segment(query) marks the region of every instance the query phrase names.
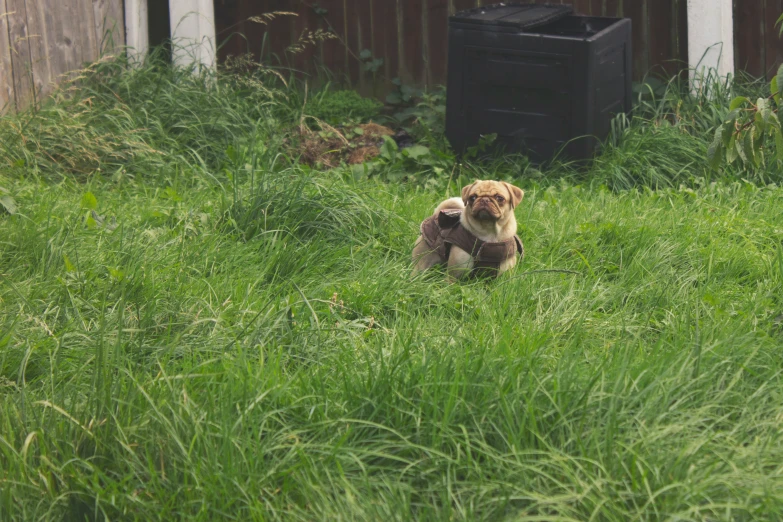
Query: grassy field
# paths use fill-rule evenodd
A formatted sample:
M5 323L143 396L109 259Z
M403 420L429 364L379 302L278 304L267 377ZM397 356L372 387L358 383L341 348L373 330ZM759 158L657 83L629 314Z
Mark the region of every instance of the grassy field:
M714 128L729 110L722 104L680 94L677 86L640 99L636 119L617 128L602 157L586 170L562 163L535 169L519 157L457 162L444 153L436 165L386 162L368 179L348 169L317 171L298 162L292 145L306 102L301 88L282 86L267 75L202 78L151 65L128 73L120 63L99 63L57 104L0 120L0 184L18 207L13 215L0 209L0 520L506 520L510 521L779 520L783 515L783 245L783 197L781 167L770 159L765 169L708 171L704 157ZM514 273L492 282L445 283L442 273L411 279L409 257L419 223L439 201L473 178L508 179L527 191L516 213L527 256ZM423 143L437 150L443 141L436 131L423 133Z

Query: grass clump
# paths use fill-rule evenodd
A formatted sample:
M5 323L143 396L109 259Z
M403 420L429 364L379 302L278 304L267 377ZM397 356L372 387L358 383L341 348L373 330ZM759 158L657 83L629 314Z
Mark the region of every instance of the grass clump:
M83 180L98 173L159 178L159 172L184 161L214 172L225 158L227 148L259 126L274 126L276 115L270 108L285 106L285 93L273 87L280 82L268 69L245 72L241 63L217 76L207 72L196 73L188 68L171 68L162 55L153 54L143 66L132 66L124 58L102 60L87 67L55 94L56 103L46 103L40 108L4 118L0 125L0 143L4 150L3 167L50 178L68 177ZM243 74L234 74L233 70L243 70Z
M3 195L13 198L16 213L0 212L0 520L216 520L369 520L776 520L783 510L780 419L783 198L779 186L758 181L778 175L771 164L751 182L732 169L710 179L700 165L699 112L681 111L684 129L667 112L632 121L591 168L592 178L563 166L535 168L506 157L483 163L464 160L430 183L386 183L354 176L346 169L317 172L286 155L280 142L298 121L293 103L302 93L282 89L267 104L248 103L243 90L260 78L248 76L201 78L154 65L94 77L64 102L0 120L1 130L38 116L43 127L89 93L105 92L92 106L114 107L115 91L127 106L126 132L142 136L146 147L121 158L99 154L94 171L70 168L21 140L5 144L10 154L30 160L0 169ZM527 192L516 213L528 256L514 273L495 281L449 285L438 272L412 279L408 259L419 224L438 202L473 177L513 180ZM160 105L118 87L136 83L149 94L155 85ZM36 133L66 150L63 134L50 129ZM415 179L415 162L385 165Z
M378 117L383 106L380 102L373 99L363 97L353 90L332 90L326 89L313 98L306 110L308 114L333 125L338 125L350 122L366 122Z
M592 171L606 176L607 185L621 189L637 186L669 187L692 183L693 179L744 179L762 184L781 183L783 171L774 156L774 151L765 151L766 160L761 169L738 161L715 170L708 164L707 151L717 128L723 124L730 112L727 100L736 92L755 98L763 95L763 85L744 76L728 82L725 78L708 75L699 90L695 94L681 75L654 89L640 87L633 120L628 121L621 117L616 120L609 142L605 147L607 154L598 157Z

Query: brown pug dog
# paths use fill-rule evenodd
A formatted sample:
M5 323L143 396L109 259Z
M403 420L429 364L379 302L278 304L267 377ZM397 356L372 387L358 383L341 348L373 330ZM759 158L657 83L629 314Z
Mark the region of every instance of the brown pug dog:
M422 223L422 233L413 247L414 273L418 273L438 264L446 264L450 279L455 280L473 273L475 268L490 267L498 275L514 267L517 262L517 253L524 255L521 242L516 235L517 226L514 211L515 207L523 200L524 192L517 187L505 182L479 180L463 188L461 198L453 198L443 201L435 210L433 216Z

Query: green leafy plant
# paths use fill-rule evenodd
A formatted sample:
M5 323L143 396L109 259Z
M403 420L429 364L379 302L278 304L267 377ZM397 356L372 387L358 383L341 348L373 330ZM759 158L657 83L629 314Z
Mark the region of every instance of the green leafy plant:
M419 183L425 183L431 179L442 178L446 173L450 173L454 165L455 159L453 154L445 152L419 144L404 148L400 148L392 137L384 136L384 141L380 148L380 155L372 161L363 164L350 166L354 179L359 179L376 176L384 180L393 182L408 181Z
M373 95L378 95L379 88L381 87L381 83L379 81L379 76L382 76L381 69L384 64L384 59L379 57L375 57L370 49L363 49L359 55L359 60L361 64L361 69L363 73L372 75L372 91Z
M497 133L491 133L493 134L482 135L476 145L467 148L464 155L468 159L476 159L482 154L488 151L490 146L496 141L497 137Z
M387 103L400 109L393 116L396 124L402 127L418 141L424 141L433 146L440 148L448 148L445 138L446 92L444 87L440 86L431 91L427 91L402 84L399 78L395 78L393 82L398 88L387 97Z
M12 215L16 213L18 209L17 205L14 199L8 192L8 190L0 186L0 207L7 213Z
M361 51L359 56L362 63L362 69L363 71L372 73L374 76L380 69L384 63L384 58L378 58L373 56L372 51L368 49L365 49Z
M745 165L758 168L764 165L767 160L766 152L774 139L777 161L783 162L783 131L778 111L783 105L782 91L783 85L783 66L781 66L770 83L768 96L758 98L754 101L745 96L737 96L731 101L728 114L721 125L716 128L713 141L708 150L708 159L712 168L718 169L724 160L730 165L739 160ZM783 35L783 14L775 21L780 27L780 35Z
M82 212L84 212L84 219L85 223L88 228L96 228L98 225L95 215L98 205L97 199L93 193L88 191L83 194L81 198L80 205Z
M387 95L386 102L391 105L396 105L403 106L414 102L417 97L421 96L423 90L403 83L400 78L393 78L391 81L395 88L392 92Z
M731 101L728 114L724 121L715 131L714 139L708 150L708 158L713 168L719 167L723 159L730 165L739 159L745 164L760 167L766 162L765 150L769 148L768 144L770 140L774 140L778 161L783 161L783 132L778 114L779 108L783 105L779 86L783 85L783 66L781 66L770 84L770 95L766 97L759 97L755 102L744 96L737 96Z
M314 12L317 16L326 16L328 13L328 9L324 8L325 7L320 6L318 2L315 2L312 6L312 8Z

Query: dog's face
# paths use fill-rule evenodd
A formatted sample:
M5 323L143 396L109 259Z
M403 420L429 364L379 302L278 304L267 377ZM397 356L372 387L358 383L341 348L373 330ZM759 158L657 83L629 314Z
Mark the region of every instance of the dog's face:
M463 188L462 193L462 198L469 216L480 221L502 221L513 215L514 209L522 200L524 193L521 189L506 182L486 181L479 180Z

